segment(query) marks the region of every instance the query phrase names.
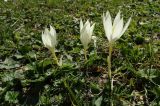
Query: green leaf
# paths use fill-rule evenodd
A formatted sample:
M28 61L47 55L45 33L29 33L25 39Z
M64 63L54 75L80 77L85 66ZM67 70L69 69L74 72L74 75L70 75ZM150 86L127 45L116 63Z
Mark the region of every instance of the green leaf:
M158 77L158 76L157 72L159 72L154 69L149 69L145 70L143 69L141 70L140 70L136 73L141 77L143 77L147 79L152 79Z
M0 65L0 69L10 69L20 67L20 66L17 61L15 61L11 58L6 58Z
M5 101L8 101L10 103L18 103L17 96L18 98L18 92L10 91L8 91L5 96Z
M95 102L95 105L97 106L101 106L102 100L103 99L101 95Z

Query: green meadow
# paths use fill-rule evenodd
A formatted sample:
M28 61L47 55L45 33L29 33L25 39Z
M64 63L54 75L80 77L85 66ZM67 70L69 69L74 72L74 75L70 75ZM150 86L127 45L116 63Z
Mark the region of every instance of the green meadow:
M5 1L1 0L0 3L0 105L3 106L79 106L160 106L160 0L11 0ZM103 14L109 11L113 21L120 10L125 24L131 16L131 21L129 27L120 38L121 39L116 40L112 48L111 66L113 89L111 90L107 59L109 54L109 43L104 31L103 20ZM80 39L80 20L82 19L84 23L88 20L95 25L92 36L96 36L96 43L92 39L86 52L87 59L85 59L83 46ZM55 53L61 65L59 66L55 63L52 54L48 48L46 48L42 41L42 32L44 32L45 28L49 28L50 25L55 28L57 35L57 44L55 48Z

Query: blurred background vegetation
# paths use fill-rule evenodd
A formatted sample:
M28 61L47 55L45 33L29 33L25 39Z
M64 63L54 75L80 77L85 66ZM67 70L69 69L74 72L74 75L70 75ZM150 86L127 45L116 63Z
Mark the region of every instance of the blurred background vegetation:
M112 67L114 79L114 86L113 97L115 106L117 105L124 106L134 105L141 106L141 105L148 106L160 106L160 34L160 0L9 0L5 2L2 0L0 2L0 105L48 105L69 106L74 105L81 106L104 106L108 105L109 95L108 80L104 78L104 72L107 68L108 44L107 40L105 36L102 21L102 14L108 10L111 12L112 17L115 17L119 10L121 10L125 21L132 16L132 20L128 29L122 37L117 41L113 51ZM84 63L83 47L79 39L80 34L79 31L79 24L80 18L84 20L90 19L89 20L96 23L94 35L98 37L97 44L97 48L94 48L93 41L90 45L88 52L88 61ZM49 27L49 25L55 26L58 36L58 43L56 53L59 59L62 59L63 65L60 67L56 66L53 62L51 54L44 46L41 40L41 34L45 27Z

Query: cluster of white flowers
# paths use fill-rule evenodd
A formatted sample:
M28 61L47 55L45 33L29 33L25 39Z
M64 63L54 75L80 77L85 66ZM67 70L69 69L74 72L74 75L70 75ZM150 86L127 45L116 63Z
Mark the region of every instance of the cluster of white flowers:
M120 13L120 11L119 11L114 20L112 24L112 21L111 16L108 10L105 15L104 13L103 16L103 24L105 32L105 36L106 36L109 42L113 42L119 39L124 33L128 27L130 23L131 19L130 17L129 19L125 25L124 26L123 18L121 18ZM86 50L88 47L88 45L91 41L92 38L94 41L94 45L97 45L95 44L97 39L95 36L91 36L93 35L93 31L95 26L95 23L93 23L92 26L88 19L85 23L84 25L81 19L80 22L80 38L81 42ZM56 29L51 26L50 27L50 31L46 28L44 32L42 32L42 40L44 44L47 48L55 48L55 47L57 43L57 39L56 41L57 35L55 30Z

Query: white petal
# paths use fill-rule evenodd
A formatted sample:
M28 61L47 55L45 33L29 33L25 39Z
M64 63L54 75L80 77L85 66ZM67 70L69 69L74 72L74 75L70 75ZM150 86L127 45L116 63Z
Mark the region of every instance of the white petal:
M123 29L123 18L118 22L117 23L114 28L113 30L112 37L113 42L114 41L120 38L122 36L120 36Z
M120 20L120 13L122 12L119 11L116 16L113 23L113 27L115 27L115 26Z
M56 36L56 32L55 28L53 28L50 24L50 32L52 36Z
M48 29L46 28L45 27L44 34L46 35L50 33Z
M50 36L51 42L52 49L53 47L54 49L57 44L56 36Z
M80 33L85 31L87 26L89 23L89 21L87 20L82 29L81 31L80 29Z
M83 27L80 33L80 39L85 49L86 47L87 49L87 47L91 40L91 31L94 26L93 26L91 29L90 24L88 20L87 21Z
M80 38L82 45L83 43L84 48L87 48L88 45L86 35L84 32L83 34L81 34Z
M46 42L44 33L43 31L41 37L42 35L42 41L45 46L46 46Z
M94 27L95 27L95 23L93 23L93 24L90 28L90 35L94 34L93 33Z
M54 49L57 44L57 39L56 41L57 38L56 31L51 25L50 28L50 35L49 33L51 41L51 45Z
M112 27L112 22L110 13L109 12L105 14L108 16L104 18L106 18L106 19L103 24L104 25L105 33L109 41L111 41Z
M80 23L80 31L81 31L83 27L83 23L81 18Z
M91 38L90 29L90 24L88 23L86 27L85 32L83 36L83 44L86 48L87 47L89 43Z
M122 36L124 32L125 32L129 25L131 21L131 16L125 25L121 33Z
M106 19L107 19L107 18L110 14L108 10L105 15Z
M43 35L43 38L42 38L44 42L44 45L49 48L49 47L53 46L51 44L51 39L49 30L48 30L46 27Z
M90 22L88 20L86 24L88 24L86 26L86 30L85 28L87 35L90 35Z
M88 26L86 25L90 24L89 21L88 19L84 25L84 26Z

